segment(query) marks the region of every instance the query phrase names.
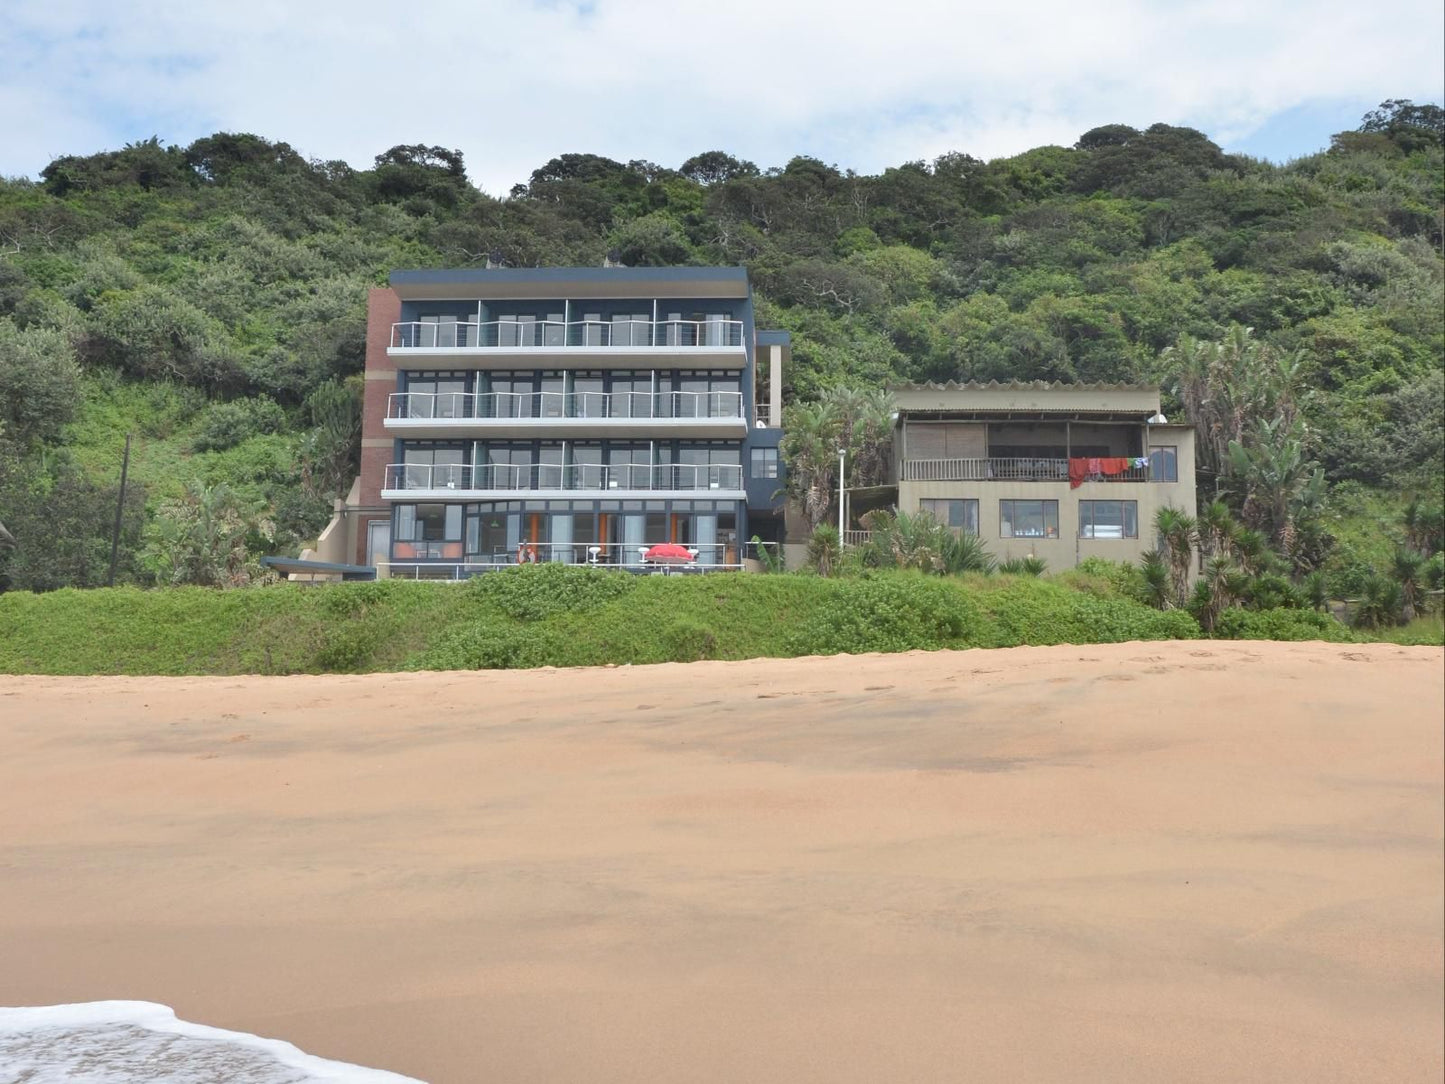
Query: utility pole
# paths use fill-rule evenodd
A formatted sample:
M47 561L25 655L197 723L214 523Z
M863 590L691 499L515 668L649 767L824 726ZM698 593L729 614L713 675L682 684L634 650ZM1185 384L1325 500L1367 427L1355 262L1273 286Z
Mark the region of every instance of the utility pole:
M838 525L840 551L843 545L845 525L845 487L844 474L846 449L841 447L838 449L839 465L839 502Z
M118 547L121 528L127 479L131 437L128 432L126 437L116 510L113 529L112 543L107 586L114 587L118 555Z

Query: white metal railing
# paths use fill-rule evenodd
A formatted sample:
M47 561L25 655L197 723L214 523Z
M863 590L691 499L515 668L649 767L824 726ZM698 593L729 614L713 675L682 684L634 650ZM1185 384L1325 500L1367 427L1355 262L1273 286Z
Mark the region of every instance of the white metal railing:
M510 491L683 491L742 490L742 466L735 464L554 464L530 462L517 464L388 464L382 489L389 491L413 490Z
M872 532L867 530L845 529L842 534L841 544L845 547L855 547L868 544L872 537Z
M389 395L387 419L495 419L682 419L693 418L742 419L742 392L726 391L691 392L677 391L654 394L649 392L536 392L440 393L402 392Z
M739 347L743 345L743 322L731 319L677 320L652 320L622 319L562 321L522 319L478 322L452 321L417 321L393 323L390 347L402 349L503 349L563 347L596 348L655 347L700 348Z
M902 475L904 481L985 481L990 480L1055 482L1068 481L1070 460L1066 458L957 458L953 459L904 459ZM1090 476L1090 480L1140 482L1149 480L1149 468L1135 466L1113 475Z
M478 573L534 563L565 563L639 573L675 574L741 570L749 553L756 560L759 548L777 554L777 543L747 543L743 549L732 543L684 543L688 556L648 556L659 542L604 542L519 542L490 553L473 553L460 560L445 550L460 551L460 543L400 542L393 543L397 558L388 563L388 572L392 577L462 579Z

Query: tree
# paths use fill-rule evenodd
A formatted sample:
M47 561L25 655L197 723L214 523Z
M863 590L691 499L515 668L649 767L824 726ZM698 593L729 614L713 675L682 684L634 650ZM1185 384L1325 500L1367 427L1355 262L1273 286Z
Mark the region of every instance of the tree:
M1407 152L1431 146L1439 146L1445 143L1445 111L1440 106L1428 103L1417 105L1411 100L1391 99L1365 115L1359 128L1360 132L1385 134Z
M1324 474L1306 458L1298 425L1290 427L1282 417L1271 421L1257 421L1249 441L1230 441L1229 448L1231 470L1243 483L1245 495L1243 514L1246 522L1263 528L1273 546L1287 555L1294 552L1299 521L1319 504L1324 494Z
M838 423L834 409L827 403L815 402L790 404L785 408L781 454L787 466L786 487L788 496L798 502L811 529L815 532L827 521L832 504L837 475L838 447L837 441Z
M1163 547L1163 554L1169 571L1170 593L1170 603L1179 608L1185 608L1189 595L1189 581L1194 559L1193 551L1197 540L1197 524L1193 517L1171 506L1165 506L1156 511L1155 528Z
M162 581L171 585L192 585L212 587L231 587L244 585L259 575L259 567L253 560L248 543L269 541L274 531L270 521L225 485L207 486L193 481L179 498L162 503L146 554Z
M81 397L80 373L73 348L62 333L40 328L18 329L12 321L0 318L0 434L24 448L43 441L58 439L63 426L73 417Z
M791 404L784 410L784 435L779 449L787 466L787 487L789 496L798 501L810 526L815 528L836 512L838 449L845 450L846 484L863 487L882 483L892 439L894 405L890 394L881 389L862 390L839 386L826 390L817 402Z
M722 151L708 151L688 159L679 168L679 173L700 185L707 186L726 182L736 178L758 176L758 167L752 162L738 159Z
M119 494L115 476L102 481L92 479L65 453L46 449L21 456L15 446L0 438L0 516L6 529L0 529L0 590L48 591L64 587L86 588L104 585L108 571L113 525ZM127 487L122 517L118 565L119 582L141 582L148 578L138 560L145 517L146 489L132 478Z
M314 495L330 497L345 494L358 468L361 427L361 394L354 381L345 383L332 380L321 385L307 398L306 407L313 426L303 450L302 461L303 486Z
M1423 579L1426 561L1422 555L1409 549L1399 548L1394 552L1390 569L1390 575L1400 587L1401 618L1405 624L1414 619L1418 612L1421 599L1425 589Z
M1131 126L1116 123L1100 126L1090 130L1081 135L1075 145L1075 149L1088 151L1106 147L1123 147L1138 139L1141 133Z

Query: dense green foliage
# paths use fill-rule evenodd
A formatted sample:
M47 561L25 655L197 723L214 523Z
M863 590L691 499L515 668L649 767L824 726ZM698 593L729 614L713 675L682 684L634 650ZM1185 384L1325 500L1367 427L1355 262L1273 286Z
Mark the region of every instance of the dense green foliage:
M1132 597L1138 586L1125 568L1102 564L1057 578L991 576L933 577L914 572L876 572L835 580L807 574L643 577L560 565L527 566L488 574L463 586L399 580L309 588L287 584L224 590L185 587L162 591L125 587L92 591L10 592L0 597L0 673L151 674L300 673L602 665L868 652L1193 638L1201 634L1189 612L1156 610ZM1230 637L1348 640L1360 637L1328 617L1301 610L1234 611L1226 614L1215 634ZM1386 634L1399 642L1440 643L1439 618Z
M224 487L275 529L271 547L292 550L314 535L353 470L366 289L393 267L588 264L743 263L759 296L759 323L791 329L795 346L785 391L798 403L838 386L873 389L888 381L969 379L1156 380L1177 391L1165 411L1177 414L1190 390L1183 342L1226 343L1243 326L1275 357L1291 359L1301 455L1276 462L1268 435L1242 433L1240 463L1262 481L1251 491L1263 523L1288 546L1313 463L1324 467L1325 531L1353 541L1332 551L1327 537L1311 541L1332 575L1364 580L1402 538L1373 547L1358 508L1403 507L1405 492L1438 494L1442 483L1445 328L1441 250L1445 176L1439 108L1391 101L1319 153L1282 166L1228 154L1191 128L1106 126L1084 134L1073 147L1045 147L986 163L957 152L863 176L803 156L767 171L713 150L673 168L569 153L546 163L502 200L471 187L460 153L423 144L390 148L367 170L306 159L287 144L222 132L181 149L154 139L115 151L56 159L37 181L0 182L0 513L16 543L0 542L0 587L44 589L101 582L108 516L125 431L137 437L131 476L140 503L127 512L120 579L154 583L175 565L156 558L162 502L181 499L194 483ZM80 532L72 552L48 561L61 532ZM817 494L827 493L826 456L817 469Z

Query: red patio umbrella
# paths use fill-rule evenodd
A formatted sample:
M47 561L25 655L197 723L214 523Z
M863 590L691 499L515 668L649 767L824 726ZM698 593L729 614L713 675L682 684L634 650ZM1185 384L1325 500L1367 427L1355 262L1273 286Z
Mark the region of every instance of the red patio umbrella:
M681 564L695 562L696 554L680 544L672 543L662 543L647 548L643 553L643 559L647 562L665 564Z

